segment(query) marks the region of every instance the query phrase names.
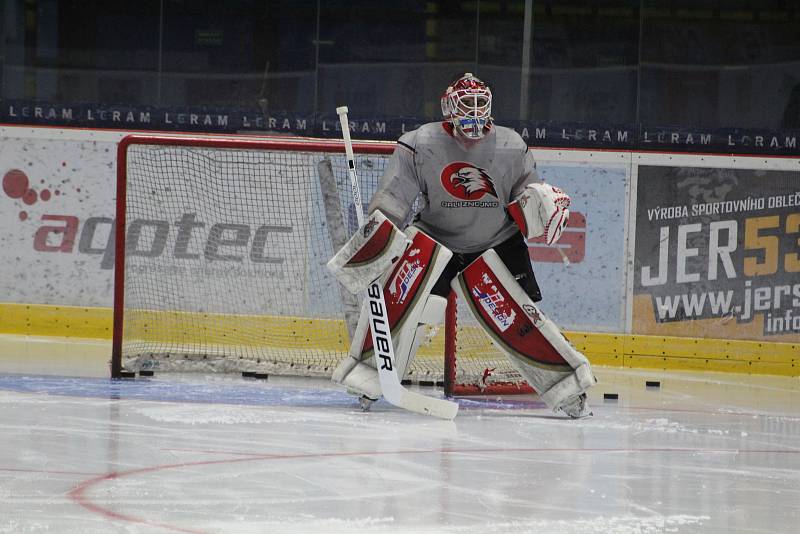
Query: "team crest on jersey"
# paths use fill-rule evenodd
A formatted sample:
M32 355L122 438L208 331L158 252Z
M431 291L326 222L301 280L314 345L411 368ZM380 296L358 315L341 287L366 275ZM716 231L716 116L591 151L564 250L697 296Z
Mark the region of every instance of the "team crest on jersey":
M455 162L446 166L441 173L441 183L445 190L458 201L442 202L442 207L495 207L499 205L497 192L493 181L486 171L471 164L463 162ZM496 200L483 200L486 195L494 198Z

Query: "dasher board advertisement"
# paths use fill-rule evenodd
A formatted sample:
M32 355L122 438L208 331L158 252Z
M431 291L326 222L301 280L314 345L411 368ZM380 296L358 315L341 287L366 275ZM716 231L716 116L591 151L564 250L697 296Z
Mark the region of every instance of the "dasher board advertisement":
M791 171L654 166L638 166L634 280L633 333L733 339L743 339L794 342L800 341L800 172Z
M530 242L529 246L534 272L543 294L542 307L560 327L575 330L598 331L621 331L624 327L625 313L623 297L625 262L624 254L626 187L631 168L627 164L569 163L540 160L536 167L541 179L564 190L571 198L569 223L560 240L552 246L547 246L540 237Z

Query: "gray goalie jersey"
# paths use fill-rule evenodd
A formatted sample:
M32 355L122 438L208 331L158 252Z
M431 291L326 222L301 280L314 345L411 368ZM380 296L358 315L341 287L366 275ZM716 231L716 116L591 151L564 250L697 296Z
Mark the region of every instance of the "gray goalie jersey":
M511 237L518 229L506 212L505 206L521 193L527 184L538 182L533 157L523 139L514 130L494 125L481 141L466 146L454 138L448 122L427 123L400 138L369 206L369 212L379 209L400 228L408 220L416 198L421 195L421 204L414 221L419 228L454 252L478 252L492 247Z

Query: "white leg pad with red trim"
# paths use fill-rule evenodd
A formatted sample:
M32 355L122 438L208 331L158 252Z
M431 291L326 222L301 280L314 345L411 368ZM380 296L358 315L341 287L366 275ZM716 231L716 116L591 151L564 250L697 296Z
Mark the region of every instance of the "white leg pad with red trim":
M507 268L495 251L490 249L473 262L454 279L451 285L469 305L470 310L495 344L508 358L511 364L539 394L541 399L555 411L596 383L588 360L563 335L557 326L537 307Z
M422 340L425 324L437 324L443 320L447 299L429 294L452 256L452 252L423 232L412 226L407 231L411 243L389 273L382 279L391 333L394 345L395 364L398 376L402 378L413 359ZM334 382L343 385L353 392L375 399L381 396L381 389L373 355L372 342L369 327L369 312L363 305L350 348L349 356L342 360L332 376Z
M398 346L401 351L395 354L398 371L402 370L404 374L413 361L419 348L426 336L426 327L429 325L439 325L444 323L447 304L447 299L437 295L428 295L421 315L417 321L417 327L413 329L409 328L403 328L401 334L405 339L401 338L398 342Z

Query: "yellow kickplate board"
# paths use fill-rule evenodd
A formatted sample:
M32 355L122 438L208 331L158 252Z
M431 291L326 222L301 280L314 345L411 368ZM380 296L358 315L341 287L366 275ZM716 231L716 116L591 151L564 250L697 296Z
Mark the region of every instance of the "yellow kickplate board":
M677 370L697 370L792 376L800 376L800 344L756 341L691 338L672 336L650 336L610 333L568 332L567 338L596 365ZM297 348L311 344L320 350L346 351L348 337L343 321L294 317L221 315L178 312L148 312L142 312L145 321L153 324L152 339L165 340L165 332L173 332L168 337L175 339L200 336L208 343L224 344L242 340L235 333L247 322L249 331L256 329L266 333L253 339L254 343L279 343L289 348ZM110 308L75 307L31 304L0 303L0 333L36 336L56 336L105 339L112 338L113 313ZM443 350L443 328L420 352L426 355ZM327 332L324 336L307 336L308 332ZM188 323L195 325L187 332L184 325ZM487 337L485 350L492 350ZM193 319L187 322L187 315Z

